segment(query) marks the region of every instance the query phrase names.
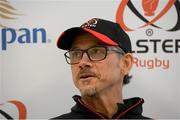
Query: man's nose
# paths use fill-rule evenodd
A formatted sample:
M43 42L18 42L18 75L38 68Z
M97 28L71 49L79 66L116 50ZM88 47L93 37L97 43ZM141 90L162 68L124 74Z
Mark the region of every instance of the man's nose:
M79 62L79 67L81 68L86 67L90 67L92 64L92 62L89 58L86 52L82 55L82 58Z

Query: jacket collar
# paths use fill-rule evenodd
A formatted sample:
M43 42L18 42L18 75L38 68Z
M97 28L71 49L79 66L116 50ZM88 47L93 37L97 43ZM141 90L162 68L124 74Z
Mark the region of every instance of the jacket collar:
M124 100L124 104L118 103L117 102L118 107L118 111L114 114L112 118L123 118L121 117L131 114L135 114L133 115L139 114L141 115L143 111L142 109L142 105L144 102L144 100L143 99L138 97L133 97L135 98L125 99ZM101 114L101 113L96 112L96 110L94 109L87 108L89 107L81 101L81 97L77 95L76 95L74 96L73 97L73 98L76 103L76 104L71 110L76 112L85 113L89 113L89 112L96 115L97 116L102 117L100 118L105 117L106 119L106 116Z

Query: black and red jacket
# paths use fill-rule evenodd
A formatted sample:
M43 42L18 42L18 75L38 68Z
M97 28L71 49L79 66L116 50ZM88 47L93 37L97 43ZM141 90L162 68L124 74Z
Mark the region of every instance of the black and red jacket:
M124 104L118 103L117 102L118 107L118 111L109 119L150 119L142 115L143 108L142 110L142 105L144 102L145 101L141 98L136 97L134 98L124 100ZM66 114L64 114L53 119L108 119L108 117L98 112L95 111L97 110L94 110L88 107L89 106L85 104L81 101L81 97L77 95L73 96L74 101L75 99L76 105L71 108L71 112Z

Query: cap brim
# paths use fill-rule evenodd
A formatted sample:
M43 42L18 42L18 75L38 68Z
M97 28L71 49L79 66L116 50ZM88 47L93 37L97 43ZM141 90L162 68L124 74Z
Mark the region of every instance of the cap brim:
M71 28L63 32L60 36L57 41L57 44L58 48L65 50L69 50L70 49L73 42L73 39L78 35L84 31L85 31L91 34L96 37L102 42L108 45L117 46L118 46L118 43L117 43L112 40L107 36L103 34L98 32L91 29L78 27L73 27L75 28Z

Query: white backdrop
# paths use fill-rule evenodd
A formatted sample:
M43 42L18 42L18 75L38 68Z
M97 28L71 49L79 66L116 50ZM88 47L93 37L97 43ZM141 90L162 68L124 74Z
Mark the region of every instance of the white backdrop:
M71 76L70 66L67 65L63 55L65 51L59 50L56 46L57 39L61 32L71 27L79 26L84 22L95 17L116 21L116 13L121 0L59 0L14 0L5 3L14 7L17 10L8 10L16 14L12 14L2 13L10 17L14 17L17 19L6 19L0 18L2 25L13 28L16 34L16 40L12 43L7 43L7 47L6 50L2 50L2 41L4 40L2 32L4 28L1 27L0 36L1 36L0 67L0 104L4 103L0 108L5 111L14 118L18 118L18 113L17 108L7 103L10 100L17 100L22 102L26 106L27 112L27 118L43 118L48 119L70 111L70 109L74 104L74 103L71 97L75 94L79 94L78 90L74 87ZM124 98L127 98L137 96L145 98L144 111L144 115L155 118L180 118L180 90L179 86L180 74L180 54L175 52L167 54L163 52L161 44L157 44L158 52L153 54L152 50L153 46L151 43L143 43L149 46L149 52L145 53L134 54L134 56L142 60L156 59L169 60L169 67L163 70L163 66L159 67L155 67L151 69L147 67L140 67L134 66L131 72L133 76L130 84L124 87ZM145 49L136 47L137 40L144 39L161 39L162 41L166 39L180 39L179 35L180 31L170 32L165 31L166 28L173 26L177 19L177 12L174 6L160 20L154 23L165 29L159 29L149 26L139 29L138 27L144 23L126 7L124 14L125 23L130 26L136 28L135 31L128 32L132 41L134 51ZM41 33L38 34L38 43L32 43L33 39L33 29L43 28L46 32L46 43L42 43ZM23 33L18 30L25 27L29 32L31 43L18 43L18 39ZM132 2L143 15L140 1L136 0ZM154 33L153 36L147 36L145 32L148 28L152 29ZM164 2L161 1L160 8L157 8L157 13L161 11L162 7L166 4L168 0L164 0ZM8 31L6 35L8 41L12 41L12 34ZM26 41L26 36L22 39ZM175 49L174 47L167 49ZM152 19L150 16L148 19ZM168 44L174 44L174 42Z

